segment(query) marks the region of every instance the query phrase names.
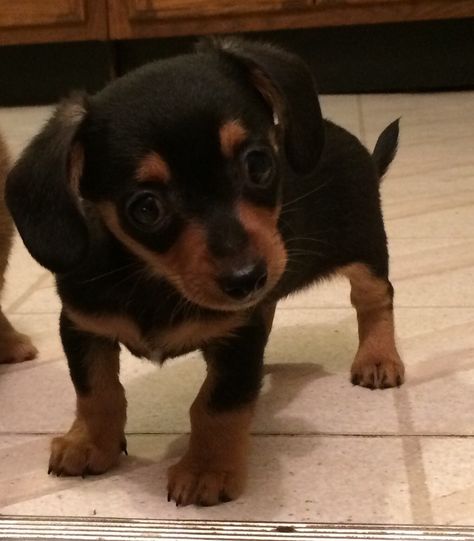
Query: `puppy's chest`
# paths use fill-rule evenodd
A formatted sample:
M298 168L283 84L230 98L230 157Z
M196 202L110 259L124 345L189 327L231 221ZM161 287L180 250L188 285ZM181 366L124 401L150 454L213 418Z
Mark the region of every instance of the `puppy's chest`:
M72 308L66 308L66 313L73 323L81 330L118 341L124 345L135 355L160 362L167 358L179 355L202 347L216 339L228 337L242 324L243 320L242 316L238 314L225 315L202 319L189 319L173 325L159 325L145 332L133 319L125 315L95 314L80 312Z

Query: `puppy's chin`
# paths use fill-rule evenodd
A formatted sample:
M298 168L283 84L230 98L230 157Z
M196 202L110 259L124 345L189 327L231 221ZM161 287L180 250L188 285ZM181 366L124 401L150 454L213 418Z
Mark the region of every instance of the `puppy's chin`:
M202 308L225 312L235 312L244 311L251 308L263 300L270 290L266 290L264 291L260 291L256 294L252 294L248 297L240 301L233 300L226 296L226 295L197 293L181 290L180 293L184 296L186 300Z

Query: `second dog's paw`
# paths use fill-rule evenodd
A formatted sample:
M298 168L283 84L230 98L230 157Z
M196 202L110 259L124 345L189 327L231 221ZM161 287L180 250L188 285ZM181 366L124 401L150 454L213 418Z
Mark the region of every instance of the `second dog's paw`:
M204 506L210 506L230 501L239 497L243 491L245 480L245 474L244 469L233 471L206 471L193 466L188 460L184 459L170 468L168 472L168 501L174 500L177 506L184 506L192 504Z
M6 334L0 334L0 363L17 363L32 360L37 357L38 351L31 341L29 337L10 329Z
M118 463L121 452L126 452L125 437L123 440L109 443L105 446L99 446L93 442L84 434L69 434L61 437L53 438L51 446L51 454L49 463L48 474L53 473L59 476L63 475L74 476L85 476L89 474L94 475L104 473L113 467Z
M385 357L365 356L359 353L355 359L351 369L351 382L355 385L359 385L371 389L382 389L401 386L404 381L405 368L397 354L390 357Z

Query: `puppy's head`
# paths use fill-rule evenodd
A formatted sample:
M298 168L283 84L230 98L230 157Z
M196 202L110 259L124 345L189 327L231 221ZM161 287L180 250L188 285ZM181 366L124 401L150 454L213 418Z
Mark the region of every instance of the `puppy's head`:
M286 268L286 251L278 230L282 183L309 173L316 167L323 143L323 129L320 110L312 78L300 60L275 48L248 43L223 41L208 46L193 54L146 66L116 81L93 98L76 98L63 103L41 133L30 144L10 174L7 184L7 201L26 246L41 264L57 273L68 273L87 257L91 234L84 207L92 208L110 232L155 273L171 282L186 299L205 307L226 310L238 310L259 302L275 285Z

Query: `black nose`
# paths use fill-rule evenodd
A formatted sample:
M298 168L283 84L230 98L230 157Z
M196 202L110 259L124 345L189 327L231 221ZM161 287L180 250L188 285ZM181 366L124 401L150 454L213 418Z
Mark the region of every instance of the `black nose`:
M242 300L251 293L263 288L267 280L267 270L264 261L257 261L231 271L220 276L219 280L219 284L223 292L229 296L237 300Z

